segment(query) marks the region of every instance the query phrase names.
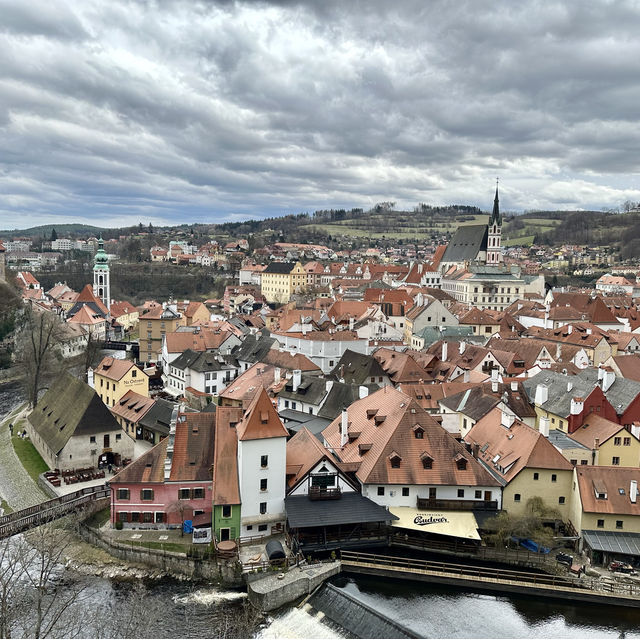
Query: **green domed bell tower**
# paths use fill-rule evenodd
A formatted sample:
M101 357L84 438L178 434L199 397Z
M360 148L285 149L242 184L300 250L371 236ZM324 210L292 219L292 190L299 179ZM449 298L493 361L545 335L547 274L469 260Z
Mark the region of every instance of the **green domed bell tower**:
M93 289L94 295L98 297L109 310L110 308L110 277L108 257L104 249L104 242L101 236L98 242L98 250L95 255L93 271L94 275L94 280Z

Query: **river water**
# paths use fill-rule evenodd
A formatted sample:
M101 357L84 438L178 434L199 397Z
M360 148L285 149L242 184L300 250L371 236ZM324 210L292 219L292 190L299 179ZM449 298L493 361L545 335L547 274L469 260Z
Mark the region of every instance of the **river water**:
M334 580L335 585L387 616L429 639L492 639L496 637L526 639L604 639L615 638L640 639L640 610L578 604L572 605L530 597L496 596L419 583L387 580L360 576L356 578L340 577ZM120 619L126 610L143 619L146 629L152 628L153 639L162 639L176 636L223 639L231 638L282 639L345 639L347 633L298 608L283 609L270 617L248 617L246 595L240 592L225 592L215 587L171 580L143 584L139 587L95 577L80 577L61 569L68 584L81 582L84 589L81 606L86 617L84 637L101 636L100 625ZM21 403L20 391L15 387L0 386L0 419ZM117 627L111 629L111 636L118 637Z

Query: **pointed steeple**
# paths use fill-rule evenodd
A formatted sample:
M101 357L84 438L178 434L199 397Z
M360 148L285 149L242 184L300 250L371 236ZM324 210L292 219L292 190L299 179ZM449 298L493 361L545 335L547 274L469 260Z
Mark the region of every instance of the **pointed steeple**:
M493 208L492 214L489 223L491 227L494 223L500 225L502 224L499 208L498 178L496 181L496 189Z

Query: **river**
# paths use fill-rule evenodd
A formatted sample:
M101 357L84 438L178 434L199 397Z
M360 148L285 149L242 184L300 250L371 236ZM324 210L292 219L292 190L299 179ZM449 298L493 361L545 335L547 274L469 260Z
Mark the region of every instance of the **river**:
M359 576L355 578L338 577L333 583L383 614L429 639L487 639L497 637L527 639L600 639L621 637L640 639L640 611L591 605L571 605L528 597L496 596L419 583L386 580ZM101 635L99 625L107 619L113 620L127 610L144 619L145 626L153 628L152 637L162 639L176 636L223 639L228 637L266 639L343 639L348 636L344 631L326 624L301 609L290 608L279 611L271 617L247 619L246 594L238 592L224 592L215 587L170 580L142 584L138 589L132 585L95 577L80 577L62 569L62 584L80 584L84 587L82 605L86 612L85 637L92 638ZM0 419L21 403L20 391L14 386L0 386Z

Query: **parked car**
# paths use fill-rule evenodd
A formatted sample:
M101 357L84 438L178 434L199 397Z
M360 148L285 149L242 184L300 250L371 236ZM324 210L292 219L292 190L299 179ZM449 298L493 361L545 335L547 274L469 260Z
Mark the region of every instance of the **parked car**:
M559 552L556 556L556 561L567 565L570 566L573 564L573 556L570 555L562 552Z
M617 572L625 574L633 575L637 574L635 570L630 564L624 562L618 561L612 561L609 566L609 570L613 572Z

